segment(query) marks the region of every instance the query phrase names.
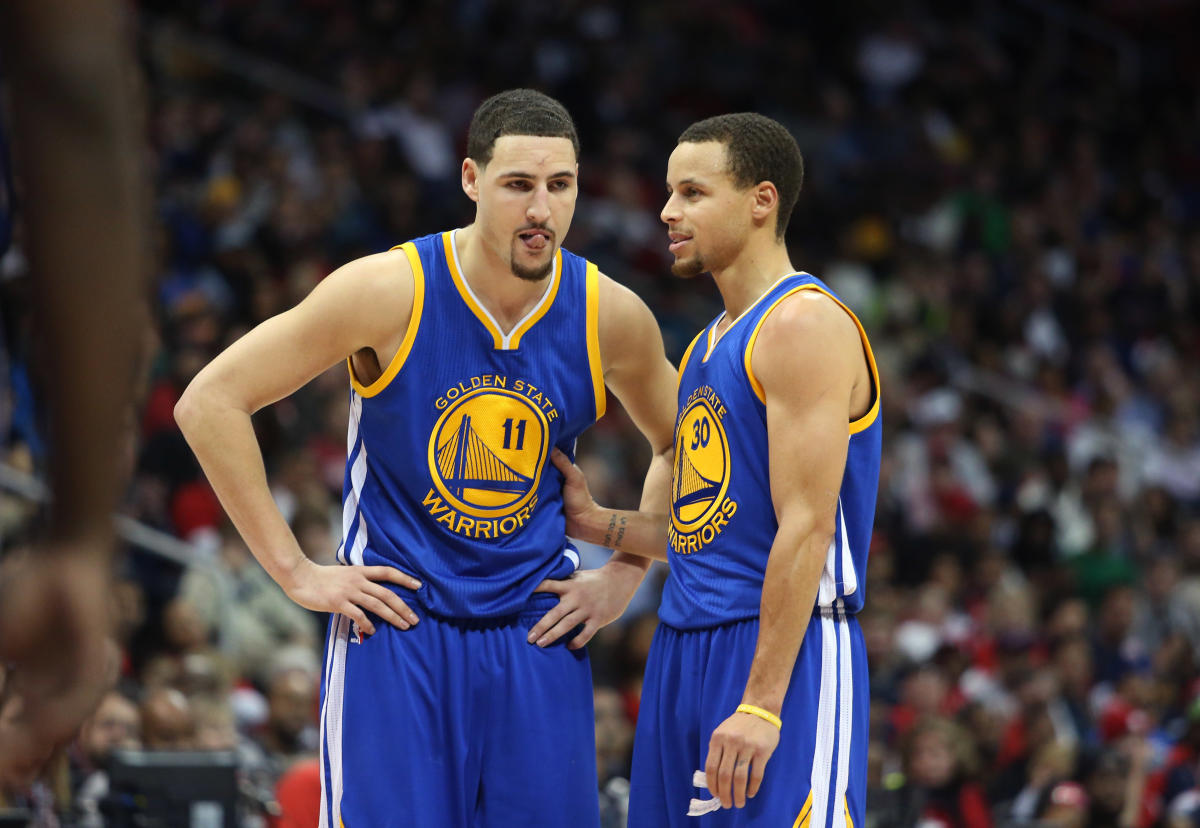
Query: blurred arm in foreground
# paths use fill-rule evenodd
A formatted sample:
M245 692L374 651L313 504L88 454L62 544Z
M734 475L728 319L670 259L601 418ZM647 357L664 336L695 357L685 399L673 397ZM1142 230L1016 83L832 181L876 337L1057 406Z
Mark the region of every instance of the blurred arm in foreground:
M108 0L79 4L65 0L13 0L0 5L0 50L11 95L15 157L33 272L37 381L48 417L50 519L34 554L4 562L0 576L0 782L27 780L59 746L68 741L103 693L108 657L108 590L112 540L112 511L123 489L122 434L135 377L136 354L146 322L143 289L147 266L141 151L142 110L122 4Z

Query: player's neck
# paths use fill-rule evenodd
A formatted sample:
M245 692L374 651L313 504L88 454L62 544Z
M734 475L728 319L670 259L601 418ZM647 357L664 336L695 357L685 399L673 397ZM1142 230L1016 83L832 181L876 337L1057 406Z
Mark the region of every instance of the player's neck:
M780 243L753 247L748 245L731 265L720 270L714 270L712 274L724 301L726 314L723 324L727 324L735 320L768 291L777 281L795 271L791 263L785 246Z
M455 246L464 279L477 299L507 333L541 300L550 284L550 277L536 281L522 279L514 274L509 264L486 245L473 224L458 231L455 235Z

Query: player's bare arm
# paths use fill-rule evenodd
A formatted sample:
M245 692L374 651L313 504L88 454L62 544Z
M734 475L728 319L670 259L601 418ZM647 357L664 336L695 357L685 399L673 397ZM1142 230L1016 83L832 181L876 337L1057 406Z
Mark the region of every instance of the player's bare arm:
M778 716L814 605L828 546L835 533L836 507L848 450L848 423L869 407L871 390L860 337L852 319L831 300L815 291L803 291L785 300L764 322L751 358L752 370L764 389L766 401L770 490L779 527L769 554L761 602L759 633L751 670L742 701ZM780 740L776 725L749 713L733 713L712 733L705 771L723 807L741 807L758 792L768 760Z
M663 355L661 334L651 312L630 290L606 278L601 283L601 295L610 297L611 316L600 318L601 347L605 354L605 380L650 442L654 453L646 479L639 511L603 508L593 501L583 473L560 453L551 457L565 477L564 498L569 535L644 559L666 560L670 478L674 447L673 433L677 402L678 373L663 356L652 364L650 354ZM669 411L670 422L662 420L662 413ZM647 405L645 413L636 408ZM647 430L664 428L666 432Z
M405 630L418 618L394 592L377 582L386 581L412 589L419 587L418 580L392 567L319 566L307 559L271 497L262 456L251 425L251 414L292 393L330 367L352 356L360 380L371 382L399 349L412 312L414 285L411 267L401 250L356 259L329 275L297 306L257 326L207 365L187 388L175 410L176 419L228 515L259 562L294 601L312 610L345 613L368 635L375 631L365 612L369 611Z
M651 447L653 454L644 482L639 511L602 509L591 499L582 472L557 450L551 458L565 477L563 494L568 534L616 550L608 562L598 570L580 572L566 581L545 581L538 589L559 593L560 601L530 632L529 640L544 647L582 623L585 628L569 645L573 648L583 647L599 628L619 617L644 577L651 558L665 559L667 511L673 453L673 432L676 409L677 371L666 358L661 332L651 311L632 291L601 274L599 288L599 342L605 385L612 390Z

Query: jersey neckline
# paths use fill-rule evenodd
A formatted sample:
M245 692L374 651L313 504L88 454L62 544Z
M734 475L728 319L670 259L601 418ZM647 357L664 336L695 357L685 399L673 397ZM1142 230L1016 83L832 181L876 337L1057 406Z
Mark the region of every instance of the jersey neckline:
M454 285L467 307L491 335L496 350L515 350L519 348L521 337L546 314L552 305L561 282L562 260L562 248L555 252L553 271L550 282L541 298L527 314L515 324L509 332L505 332L493 315L474 292L464 276L458 255L456 236L461 227L442 234L447 263Z

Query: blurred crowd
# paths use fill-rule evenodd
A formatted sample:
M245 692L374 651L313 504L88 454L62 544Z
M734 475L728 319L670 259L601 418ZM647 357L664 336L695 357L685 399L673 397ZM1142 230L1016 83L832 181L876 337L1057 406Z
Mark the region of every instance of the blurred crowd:
M200 366L252 326L292 305L341 262L469 221L474 209L458 187L467 121L485 95L526 84L559 96L577 120L582 142L581 193L567 245L637 292L657 314L672 360L720 307L710 280L671 278L660 211L666 158L685 125L709 114L754 109L786 123L804 151L808 176L787 237L793 263L827 280L865 322L883 377L884 463L862 616L872 676L869 826L1196 825L1200 823L1200 58L1185 39L1200 27L1195 5L1179 1L1094 3L1087 13L1030 3L876 2L797 4L785 0L620 2L237 0L138 3L157 216L156 331L137 417L136 470L124 513L189 544L188 567L133 547L124 555L113 600L123 649L122 675L53 778L0 800L101 825L107 757L116 745L236 750L250 825L312 798L323 620L287 601L230 528L173 421L173 403ZM310 557L329 564L337 547L348 401L344 365L254 418L276 500ZM594 639L596 733L605 827L623 825L633 728L663 570L657 566L625 616ZM30 399L20 224L0 266L0 451L5 465L36 472L43 449ZM649 451L618 409L581 440L581 461L598 502L635 508ZM0 537L9 552L28 542L29 501L0 492Z

